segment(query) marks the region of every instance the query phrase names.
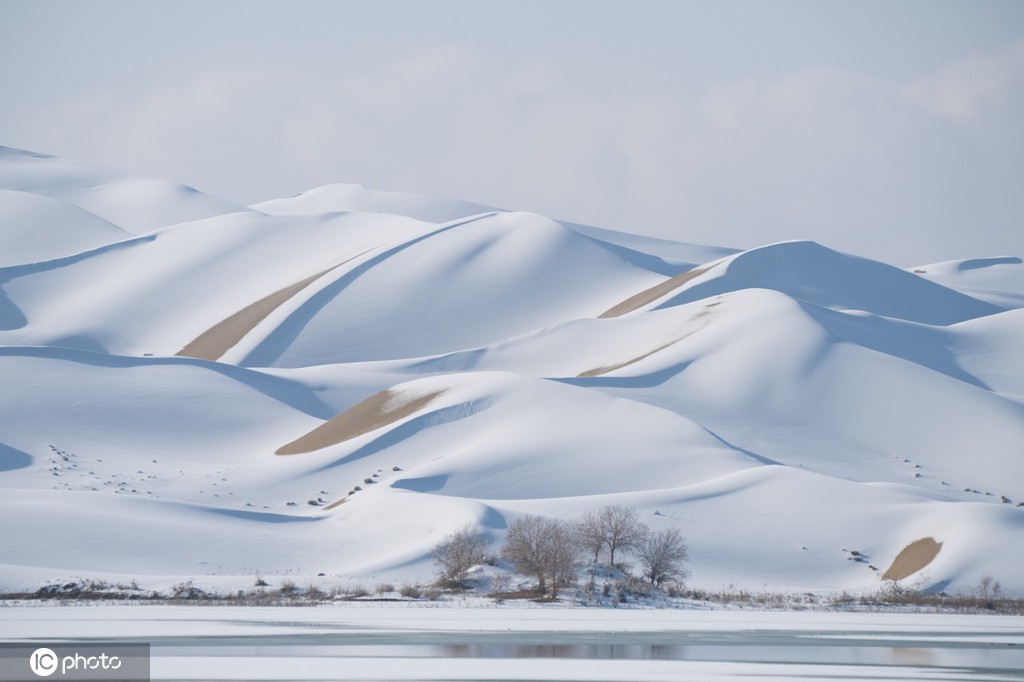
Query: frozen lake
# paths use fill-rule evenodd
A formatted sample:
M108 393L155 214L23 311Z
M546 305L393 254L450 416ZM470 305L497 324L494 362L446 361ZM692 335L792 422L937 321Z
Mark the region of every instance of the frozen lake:
M563 680L567 681L794 680L1024 680L1024 618L1003 616L667 610L603 610L564 608L430 608L401 604L291 608L146 606L0 607L0 638L5 642L116 639L151 643L153 680Z

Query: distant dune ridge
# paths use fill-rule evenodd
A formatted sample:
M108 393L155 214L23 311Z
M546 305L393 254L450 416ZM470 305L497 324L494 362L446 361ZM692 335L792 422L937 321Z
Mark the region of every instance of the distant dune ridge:
M70 160L0 147L0 517L8 520L0 550L0 590L35 590L41 582L85 575L158 586L192 578L223 589L249 588L256 572L313 580L318 574L400 582L430 579L432 546L447 534L470 523L499 544L509 524L527 512L567 519L610 504L634 507L653 530L679 528L688 541L692 586L827 592L876 590L888 579L944 590L971 590L986 577L1024 593L1024 261L1015 253L901 269L808 241L781 242L741 251L655 239L466 202L336 184L245 208L177 184Z

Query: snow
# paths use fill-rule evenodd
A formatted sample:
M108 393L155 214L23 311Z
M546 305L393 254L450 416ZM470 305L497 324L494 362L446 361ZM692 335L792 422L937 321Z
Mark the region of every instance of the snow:
M680 527L690 548L691 586L762 591L873 592L894 556L913 541L930 536L943 545L934 561L909 579L935 590L971 591L988 575L1016 594L1024 591L1024 460L1024 315L1020 260L1009 257L931 265L906 271L809 242L784 242L746 251L670 242L462 202L333 185L246 209L161 180L5 148L0 151L0 394L0 590L35 590L45 581L94 577L161 589L190 578L205 589L251 589L256 574L326 587L358 581L424 582L432 578L430 550L445 534L472 522L498 547L509 523L527 512L570 519L609 504L634 506L652 528ZM278 456L278 450L381 391L400 397L436 397L304 453ZM199 337L222 334L217 352L204 359L180 355ZM660 284L659 295L616 318L600 314ZM669 290L663 283L696 268L697 275Z
M108 243L130 238L131 234L100 218L71 204L38 194L4 189L0 189L0 212L5 228L0 234L0 267L50 260L98 247Z
M406 216L427 222L438 223L449 222L479 214L495 212L496 208L474 203L420 195L372 190L357 184L336 183L312 189L287 199L276 199L256 204L252 208L271 215L321 214L336 212L367 212Z
M160 179L140 176L101 166L0 146L0 188L33 193L60 200L86 211L130 233L139 234L164 226L248 209L225 200L202 193L190 187Z
M403 358L484 344L581 316L596 316L624 287L641 286L654 279L651 272L634 267L551 220L530 214L496 213L446 223L431 232L350 265L294 312L246 356L238 359L243 365L296 367L354 361ZM336 333L344 325L346 334Z
M996 257L949 261L916 267L909 270L923 278L963 292L976 298L1007 308L1017 308L1024 307L1024 260L1019 256L1000 256Z
M810 241L794 241L770 245L743 252L716 262L711 270L690 282L677 294L659 306L689 302L740 289L758 287L779 291L795 299L834 309L864 311L895 318L935 325L945 325L999 312L1001 308L938 285L881 262L837 252Z

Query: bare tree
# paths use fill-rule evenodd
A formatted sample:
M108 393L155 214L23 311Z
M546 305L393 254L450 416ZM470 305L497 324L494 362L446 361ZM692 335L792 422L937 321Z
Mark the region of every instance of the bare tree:
M558 588L572 582L579 555L579 546L572 528L564 521L528 514L513 522L508 529L502 556L511 563L519 574L536 576L539 589L544 594L550 581L553 596L557 596Z
M636 550L637 556L643 568L643 575L650 580L652 584L660 586L665 580L683 578L686 574L684 564L688 556L687 547L678 529L668 529L658 532L649 534Z
M609 562L610 566L615 566L615 554L617 550L633 550L638 548L645 540L649 534L649 529L640 519L636 509L631 507L608 506L604 508L600 514L602 531L609 550Z
M434 548L432 555L440 576L443 581L454 584L462 583L468 572L473 566L485 562L485 549L488 543L488 539L479 533L474 525L469 524L448 535Z
M548 562L548 572L551 578L552 596L557 597L559 587L573 585L576 580L576 570L579 564L580 549L574 532L570 524L559 520L554 523L550 532L550 546Z
M601 551L605 544L605 536L603 531L601 513L591 510L586 512L574 522L574 527L578 541L582 549L593 554L593 563L598 563Z
M593 554L594 562L598 562L603 549L607 546L609 557L609 564L614 566L616 552L636 549L649 533L649 529L641 520L635 508L609 506L597 511L588 511L575 522L574 527L579 542L583 549Z

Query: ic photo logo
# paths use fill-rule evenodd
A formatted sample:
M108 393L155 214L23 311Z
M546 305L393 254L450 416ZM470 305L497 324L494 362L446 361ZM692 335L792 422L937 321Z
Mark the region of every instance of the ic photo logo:
M47 677L53 674L59 666L59 659L55 652L48 648L38 648L31 654L29 664L31 669L34 674L40 677Z
M150 647L149 643L131 642L38 642L30 644L19 644L0 642L0 682L25 682L29 680L44 678L69 682L86 681L113 682L150 682Z
M49 677L60 669L60 677L72 679L96 679L96 675L100 675L102 679L107 679L107 675L114 676L122 667L122 659L116 655L111 655L104 651L93 655L83 655L80 651L76 651L72 654L61 656L51 649L43 647L35 650L31 655L29 661L29 667L37 677ZM95 653L90 650L89 654Z

